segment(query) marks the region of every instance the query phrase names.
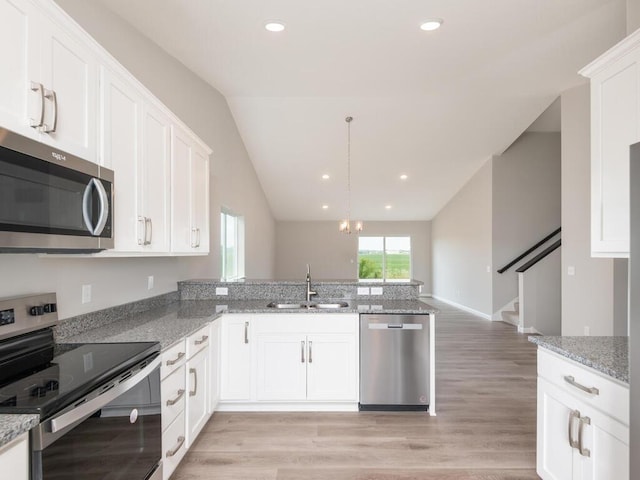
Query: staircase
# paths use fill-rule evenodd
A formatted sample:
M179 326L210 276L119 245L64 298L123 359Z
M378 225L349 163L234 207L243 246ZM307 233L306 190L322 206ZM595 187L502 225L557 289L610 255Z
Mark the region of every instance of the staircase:
M513 304L514 310L504 310L501 312L502 320L503 321L518 327L520 324L520 308L519 310L520 302L516 300Z

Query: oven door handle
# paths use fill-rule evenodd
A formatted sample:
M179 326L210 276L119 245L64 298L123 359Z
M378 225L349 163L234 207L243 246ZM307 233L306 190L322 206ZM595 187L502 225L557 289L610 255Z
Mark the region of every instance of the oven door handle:
M105 406L132 388L145 378L154 370L160 366L161 362L160 355L144 368L133 376L108 390L102 394L51 420L51 432L55 433L64 429L88 417L101 408Z

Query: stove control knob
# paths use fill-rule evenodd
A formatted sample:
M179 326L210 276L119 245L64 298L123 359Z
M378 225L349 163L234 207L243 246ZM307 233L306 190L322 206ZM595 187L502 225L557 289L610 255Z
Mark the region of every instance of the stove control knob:
M44 314L44 307L42 306L32 306L29 312L31 316L40 316Z
M43 306L44 312L45 313L53 313L57 311L57 304L55 303L48 303Z

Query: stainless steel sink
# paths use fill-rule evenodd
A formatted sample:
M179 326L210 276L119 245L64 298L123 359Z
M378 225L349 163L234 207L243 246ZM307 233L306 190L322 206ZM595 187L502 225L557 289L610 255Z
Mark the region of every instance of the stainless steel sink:
M267 306L268 308L279 309L292 309L290 310L299 309L335 309L346 308L350 305L346 302L326 303L313 303L309 304L301 303L286 303L270 302Z

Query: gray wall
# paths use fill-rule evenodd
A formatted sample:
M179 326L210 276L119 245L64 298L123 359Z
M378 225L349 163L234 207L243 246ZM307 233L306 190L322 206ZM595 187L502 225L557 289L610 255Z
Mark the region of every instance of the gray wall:
M487 315L492 314L492 274L486 270L488 266L491 270L492 260L492 162L488 161L480 169L432 221L432 258L433 266L432 283L434 296L459 304Z
M614 272L612 259L591 258L590 253L590 107L589 85L585 85L567 91L562 94L562 244L562 335L583 335L585 326L589 327L591 335L613 335L614 302L613 298ZM575 268L575 276L567 275L570 266Z
M626 0L626 9L627 17L626 15L627 35L632 33L640 27L640 0Z
M304 277L307 263L311 265L312 277L319 279L357 279L357 261L358 235L346 235L338 232L338 221L325 222L276 222L276 279L299 279ZM366 221L363 236L383 236L387 235L404 236L411 236L412 260L412 277L425 283L422 293L431 293L431 222L400 221L394 222Z
M515 271L517 265L503 274L497 274L497 270L560 226L561 220L561 181L560 177L561 159L561 141L559 133L524 132L502 155L493 157L493 214L492 218L493 258L493 312L497 311L518 296L518 280Z
M262 279L273 276L275 256L275 223L224 97L118 17L102 7L99 3L82 0L59 0L59 4L100 43L176 114L213 149L211 168L211 255L204 257L182 258L143 258L109 259L41 258L34 255L0 255L0 271L12 273L0 277L0 297L34 292L53 291L58 292L61 318L175 290L177 280L196 277L216 277L220 275L219 216L221 204L246 217L246 275ZM83 306L80 302L82 284L93 284L93 301ZM146 287L147 275L155 275L155 288L149 292Z

